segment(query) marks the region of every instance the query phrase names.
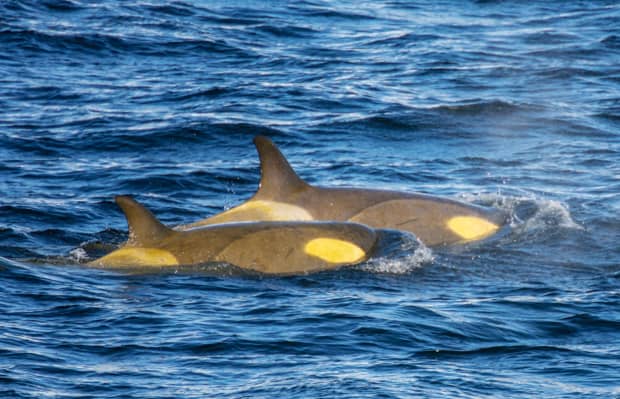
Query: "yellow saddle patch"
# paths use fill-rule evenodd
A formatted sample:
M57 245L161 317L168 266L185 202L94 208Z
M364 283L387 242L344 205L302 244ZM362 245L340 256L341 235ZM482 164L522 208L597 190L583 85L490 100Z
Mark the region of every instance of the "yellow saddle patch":
M121 248L103 257L96 261L100 265L113 267L134 266L177 266L179 263L176 257L168 251L154 248L137 248Z
M312 220L312 216L303 208L293 205L274 201L262 200L253 200L211 218L212 223L231 221L267 220L272 221L303 220Z
M319 258L330 263L355 263L365 258L366 254L361 248L351 242L329 238L317 238L307 242L304 248L305 253Z
M491 235L497 231L499 227L496 225L482 218L471 216L457 216L448 220L447 225L449 229L461 237L466 240L475 240L482 239Z

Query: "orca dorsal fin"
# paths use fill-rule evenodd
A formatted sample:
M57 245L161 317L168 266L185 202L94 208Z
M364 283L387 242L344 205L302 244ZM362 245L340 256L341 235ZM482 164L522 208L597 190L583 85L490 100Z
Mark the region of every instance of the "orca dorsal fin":
M276 199L301 190L310 186L297 175L287 160L273 142L269 138L262 136L255 136L254 143L258 152L260 160L261 175L259 188L254 198Z
M123 211L127 220L129 232L128 244L136 246L148 246L159 241L169 234L172 230L163 225L149 210L129 196L116 196L115 200L117 204Z

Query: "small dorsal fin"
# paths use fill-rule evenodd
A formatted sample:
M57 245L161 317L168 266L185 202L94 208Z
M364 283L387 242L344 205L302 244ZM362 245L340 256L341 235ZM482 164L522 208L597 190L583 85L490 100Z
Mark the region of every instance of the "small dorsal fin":
M129 196L118 196L114 199L118 205L123 211L127 220L129 231L129 237L128 244L138 246L148 246L160 240L170 233L172 230L163 225L150 211Z
M258 152L260 160L261 176L259 188L254 198L259 198L272 199L282 197L305 188L309 185L300 178L292 168L287 160L282 154L275 144L269 138L262 136L255 136L254 143Z

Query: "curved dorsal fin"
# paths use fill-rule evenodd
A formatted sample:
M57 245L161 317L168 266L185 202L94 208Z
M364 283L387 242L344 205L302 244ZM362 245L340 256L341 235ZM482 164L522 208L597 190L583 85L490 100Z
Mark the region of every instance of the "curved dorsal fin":
M255 136L254 143L258 152L260 160L261 176L259 189L254 197L270 199L279 198L308 187L308 184L299 177L274 143L269 138L262 136Z
M138 246L148 246L162 239L172 231L161 223L149 210L128 196L118 196L114 198L118 205L123 211L127 220L129 231L129 235L128 244Z

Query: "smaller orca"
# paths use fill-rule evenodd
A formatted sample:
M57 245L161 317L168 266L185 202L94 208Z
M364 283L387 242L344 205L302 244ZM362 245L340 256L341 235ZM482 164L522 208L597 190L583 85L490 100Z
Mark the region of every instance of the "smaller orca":
M254 140L260 159L261 177L259 187L253 197L238 206L216 215L187 225L176 227L180 230L213 224L237 221L290 220L305 221L332 221L355 222L379 229L392 229L411 232L428 246L433 246L469 242L484 239L496 233L508 220L507 215L501 211L425 194L357 188L332 188L313 186L301 179L292 168L289 163L272 141L265 137L257 136Z
M165 226L146 208L128 196L117 196L115 200L125 214L129 229L129 239L122 247L87 264L93 267L109 268L154 267L201 264L212 262L222 262L268 274L300 274L331 269L346 265L356 264L367 260L377 243L377 234L369 227L355 223L327 222L252 222L217 225L183 231L176 231Z

